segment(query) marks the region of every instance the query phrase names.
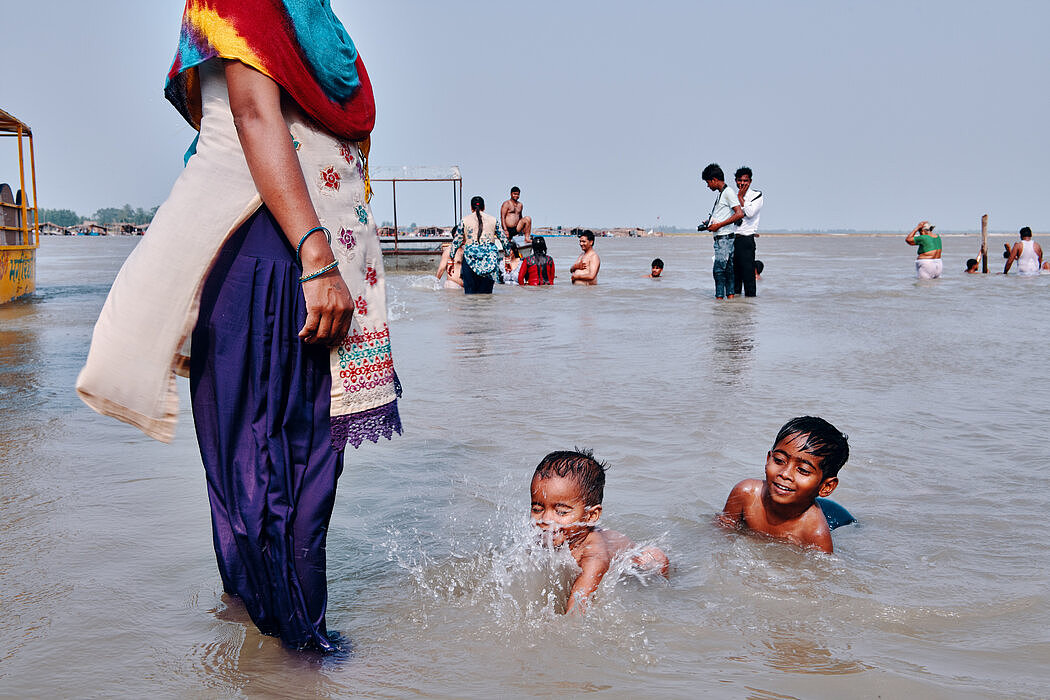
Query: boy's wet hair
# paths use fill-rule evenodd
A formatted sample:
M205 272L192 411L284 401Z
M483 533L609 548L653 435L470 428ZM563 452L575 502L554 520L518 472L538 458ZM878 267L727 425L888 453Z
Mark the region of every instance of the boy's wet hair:
M781 428L774 441L774 447L782 441L793 436L800 436L804 439L801 449L813 455L822 458L820 465L824 479L835 477L849 458L848 436L840 431L827 421L819 417L801 416L789 421Z
M651 267L659 267L657 268L663 269L664 267L664 263L661 258L656 258L651 262Z
M595 459L592 450L577 448L573 451L554 451L545 456L537 466L534 475L544 479L556 476L570 479L579 485L585 506L598 505L602 503L604 492L606 464Z

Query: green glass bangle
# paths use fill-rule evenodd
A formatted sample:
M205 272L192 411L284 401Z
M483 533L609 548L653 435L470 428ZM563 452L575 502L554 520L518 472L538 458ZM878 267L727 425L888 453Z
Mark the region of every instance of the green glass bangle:
M301 238L296 249L296 255L299 266L302 267L301 254L301 249L308 237L319 231L324 231L329 244L331 244L331 233L325 226L316 226L304 234Z
M300 284L306 281L308 281L320 276L338 267L338 261L333 261L327 265L308 275L302 276L299 280Z

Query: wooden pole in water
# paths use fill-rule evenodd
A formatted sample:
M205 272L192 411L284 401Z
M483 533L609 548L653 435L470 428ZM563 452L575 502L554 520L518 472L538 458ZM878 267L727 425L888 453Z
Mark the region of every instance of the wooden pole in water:
M987 238L988 214L983 214L981 221L981 249L982 273L987 274L988 272L988 255Z

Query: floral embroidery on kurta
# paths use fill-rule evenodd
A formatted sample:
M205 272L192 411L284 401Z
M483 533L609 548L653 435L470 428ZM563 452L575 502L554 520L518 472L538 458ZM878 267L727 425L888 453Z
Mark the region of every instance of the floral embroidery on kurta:
M339 234L339 241L349 250L353 249L356 244L356 238L352 230L341 228Z
M369 330L363 327L352 332L338 349L339 361L339 376L345 392L344 401L355 395L359 401L366 395L383 389L396 383L391 352L388 326L384 323L378 330Z
M336 170L334 166L329 166L320 172L321 183L323 187L333 190L338 190L340 186L341 176Z
M348 165L353 165L354 159L350 148L348 144L342 143L340 146L340 153L341 157L345 160Z

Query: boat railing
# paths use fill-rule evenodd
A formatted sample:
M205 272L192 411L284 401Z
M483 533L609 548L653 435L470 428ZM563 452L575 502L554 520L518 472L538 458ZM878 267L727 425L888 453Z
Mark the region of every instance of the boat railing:
M36 287L36 253L39 246L39 219L32 134L28 126L4 111L0 109L0 137L10 137L16 139L18 159L17 196L12 191L12 186L6 183L0 184L0 304L23 298L32 294ZM31 205L29 199L27 185L31 186Z
M35 226L30 225L30 221L34 212L30 211L24 204L4 201L0 200L0 245L11 246L29 246L36 247L39 243L39 232Z
M0 136L14 138L17 142L18 164L18 192L16 197L8 183L0 184L0 244L9 247L37 248L39 244L39 229L35 167L32 133L28 126L5 111L0 110ZM27 185L31 185L32 201L30 205Z

